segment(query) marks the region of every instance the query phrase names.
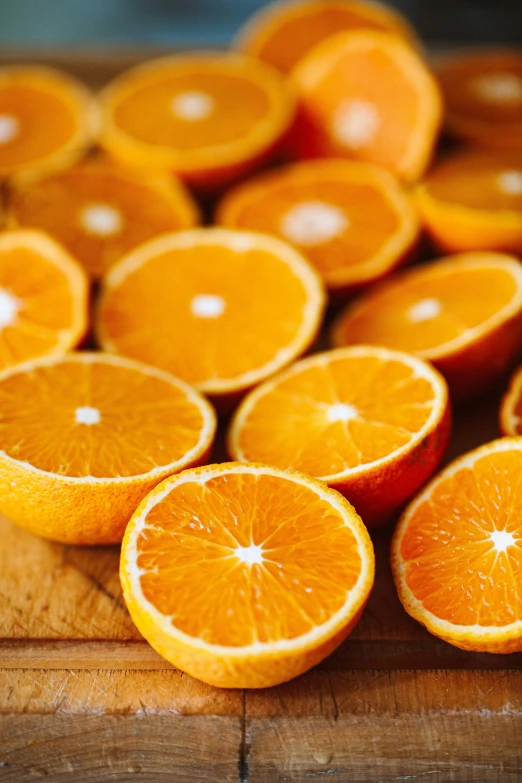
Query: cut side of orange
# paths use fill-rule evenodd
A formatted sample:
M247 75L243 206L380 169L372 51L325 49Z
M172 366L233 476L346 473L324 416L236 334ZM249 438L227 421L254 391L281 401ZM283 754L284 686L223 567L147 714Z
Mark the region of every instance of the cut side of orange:
M236 228L251 229L274 234L296 246L319 271L331 293L346 294L382 276L408 258L418 239L419 225L417 214L408 196L392 175L382 168L368 164L336 159L303 162L266 174L237 187L224 197L217 212L217 222Z
M509 388L502 400L500 410L500 429L505 436L514 437L522 435L522 368L518 368L510 380Z
M290 363L310 345L319 327L324 304L324 293L319 276L295 249L267 235L223 229L196 229L166 235L143 245L113 267L104 281L97 321L97 332L100 343L106 350L130 356L168 370L221 401L244 391Z
M90 144L98 131L98 109L92 97L83 85L64 73L39 66L24 66L3 67L0 71L0 178L7 178L26 170L44 171L65 168L81 156Z
M261 62L236 53L203 53L191 55L179 55L152 61L126 72L105 88L101 96L103 119L102 144L117 160L148 169L162 169L178 174L196 187L212 189L248 172L271 156L294 120L295 95L278 72Z
M60 354L76 346L83 336L87 328L88 284L84 272L71 256L49 237L38 231L24 229L13 231L8 231L0 233L0 370L39 356Z
M510 154L468 152L450 158L436 166L416 189L417 203L427 229L434 241L441 249L451 252L470 250L492 250L522 254L522 155Z
M443 93L447 110L446 125L449 132L455 137L489 147L522 151L522 52L515 50L490 51L468 52L446 57L439 63L437 74Z
M210 451L216 427L215 414L210 404L188 385L164 372L127 359L101 353L80 353L41 359L1 372L0 380L0 510L16 523L36 534L63 542L78 544L105 544L119 542L130 517L143 497L164 478L185 468L204 463Z
M481 652L508 653L522 650L522 598L520 592L522 577L522 487L520 480L522 469L522 439L505 438L487 444L456 460L431 482L405 511L397 527L392 544L392 568L399 596L407 612L435 635L462 649Z
M378 31L355 31L336 35L319 44L294 68L293 77L300 99L300 115L295 136L298 154L307 157L329 156L354 158L382 165L406 181L418 180L429 163L441 121L441 99L436 81L419 55L398 37Z
M8 202L8 219L12 225L37 227L47 232L62 243L82 264L92 278L100 278L115 262L144 241L163 233L192 227L199 222L197 207L181 184L162 174L138 176L130 171L97 160L80 164L70 170L50 176L23 181L11 189Z
M341 31L368 29L388 31L416 44L416 36L406 19L390 6L376 2L362 2L358 0L284 0L269 4L253 15L239 33L235 41L236 48L268 63L284 73L289 73L295 65L321 41Z
M446 378L454 395L461 398L476 394L509 369L519 356L522 344L522 267L516 258L502 254L474 252L452 256L401 273L363 296L340 315L333 328L332 337L334 345L366 343L385 346L414 354L433 363Z
M125 602L140 632L161 655L185 672L209 684L222 687L267 687L289 680L321 661L343 641L359 618L373 584L374 558L370 537L356 512L338 493L306 475L257 464L230 463L186 471L161 483L142 503L128 524L122 547L120 574Z
M232 458L242 461L262 461L283 468L294 467L321 479L342 493L355 507L368 526L388 520L422 485L439 465L448 443L450 431L450 415L446 383L436 370L417 358L398 352L371 346L355 346L315 355L300 362L257 388L246 397L235 414L228 433L228 451Z

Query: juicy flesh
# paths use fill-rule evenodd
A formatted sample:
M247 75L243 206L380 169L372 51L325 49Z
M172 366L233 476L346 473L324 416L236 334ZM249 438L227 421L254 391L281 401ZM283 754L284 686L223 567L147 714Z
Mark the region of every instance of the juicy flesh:
M518 156L507 157L503 156L467 155L440 165L431 172L426 183L431 196L446 202L465 205L474 208L488 210L508 210L518 212L522 215L522 158Z
M284 478L264 475L230 473L213 477L204 483L189 481L173 488L168 495L149 511L137 542L141 586L146 598L180 630L209 643L236 646L296 638L325 622L343 606L360 573L361 561L354 535L338 511L309 488Z

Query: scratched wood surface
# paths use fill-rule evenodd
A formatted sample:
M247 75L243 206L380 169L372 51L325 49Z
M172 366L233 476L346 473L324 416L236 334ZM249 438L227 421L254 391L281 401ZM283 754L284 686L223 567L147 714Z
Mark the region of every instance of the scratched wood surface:
M501 783L522 780L522 655L496 656L465 653L435 639L405 614L397 599L388 564L390 530L379 530L373 535L377 558L377 581L365 613L351 637L317 669L285 685L259 692L220 691L197 682L168 665L139 637L122 602L118 576L118 548L71 548L37 539L0 518L0 781L21 781L47 777L51 782L72 779L81 783L104 783L108 780L187 783L233 781L240 783L299 783L323 778L330 783L388 783L405 779L434 782ZM153 54L142 52L71 54L35 57L34 53L2 52L3 61L37 60L66 68L96 87L127 66ZM450 456L498 436L497 415L500 390L459 410Z

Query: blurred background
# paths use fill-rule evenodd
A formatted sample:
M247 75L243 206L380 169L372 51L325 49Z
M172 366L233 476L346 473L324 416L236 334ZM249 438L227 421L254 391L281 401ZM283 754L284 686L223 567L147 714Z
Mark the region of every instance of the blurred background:
M44 48L80 46L127 46L135 44L186 46L226 45L237 28L255 10L266 4L260 0L0 0L0 47ZM522 43L522 0L396 0L391 3L407 15L425 40L434 44L471 43Z

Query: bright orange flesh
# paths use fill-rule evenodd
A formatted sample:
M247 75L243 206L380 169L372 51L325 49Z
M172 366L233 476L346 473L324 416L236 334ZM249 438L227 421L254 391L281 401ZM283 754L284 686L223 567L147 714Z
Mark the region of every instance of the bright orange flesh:
M310 260L332 291L349 291L384 274L405 259L417 240L419 227L415 211L404 191L389 173L373 165L332 159L297 164L260 177L238 187L225 196L218 209L217 221L225 225L271 233L293 244Z
M55 242L40 232L29 230L3 232L0 236L0 370L35 357L60 353L71 349L80 341L86 329L88 286L84 273L74 260Z
M46 231L61 242L82 264L93 278L99 278L121 257L138 245L154 236L170 231L193 227L198 221L198 210L180 184L160 175L139 177L132 173L100 161L80 164L65 172L21 183L10 192L7 217L15 225L36 227Z
M375 2L369 3L358 0L288 0L269 4L251 18L236 38L236 47L242 51L267 62L286 74L320 42L333 35L342 31L362 29L371 29L392 32L410 41L415 42L415 35L405 18L396 12L389 6Z
M500 410L500 429L504 435L513 437L522 435L522 368L519 368L514 374L510 381L509 388L502 400Z
M463 649L492 652L511 652L522 649L522 599L520 593L522 574L522 494L520 480L522 465L522 440L502 439L486 445L457 460L431 482L405 512L399 523L392 545L392 564L399 595L407 611L435 634Z
M360 31L339 34L321 43L295 67L293 77L301 102L300 126L294 136L301 156L326 156L351 157L382 165L407 181L415 180L422 174L430 159L441 120L441 100L436 82L421 58L398 37L381 32Z
M368 534L352 507L321 483L299 473L280 471L272 467L231 463L187 471L162 483L142 504L129 523L122 548L121 575L126 603L140 631L163 656L185 671L211 684L228 687L261 687L285 681L325 657L348 632L363 607L373 580L373 552Z

